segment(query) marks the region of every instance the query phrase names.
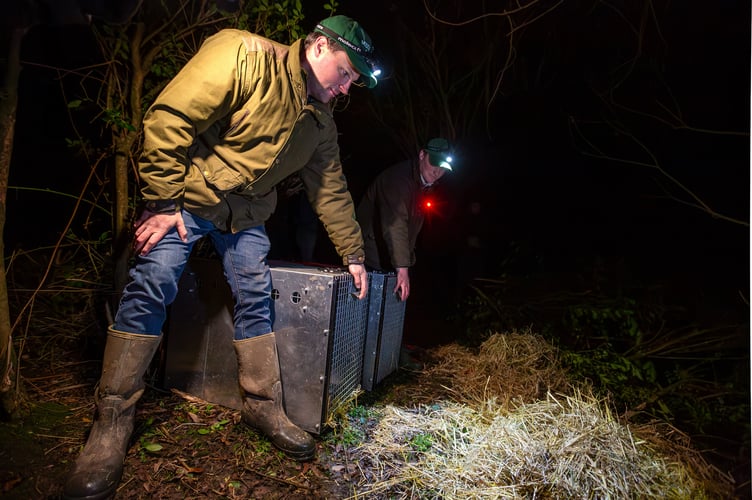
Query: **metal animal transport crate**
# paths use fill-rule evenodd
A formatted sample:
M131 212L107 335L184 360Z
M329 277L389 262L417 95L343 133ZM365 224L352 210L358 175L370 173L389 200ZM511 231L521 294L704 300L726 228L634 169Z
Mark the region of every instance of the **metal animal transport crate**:
M395 273L383 273L375 272L369 272L369 294L368 325L366 334L363 366L362 389L370 391L387 376L398 368L401 348L406 303L400 299L394 291L397 279Z
M338 408L352 399L355 393L360 389L367 318L368 300L359 300L350 274L342 268L320 268L290 263L270 262L273 286L274 321L280 360L284 367L283 378L288 416L298 425L312 433L319 433L323 425Z
M368 307L368 300L357 300L351 276L345 269L308 266L270 260L273 287L272 307L286 411L291 420L306 431L316 434L321 433L330 417L360 389ZM237 364L233 344L232 299L219 260L191 258L180 280L178 295L171 308L166 344L164 385L199 397L207 401L238 409L242 406L238 389Z
M177 389L210 402L237 409L241 408L242 404L239 393L236 356L233 345L234 330L233 321L233 302L229 287L224 277L221 264L217 259L191 257L179 281L176 299L170 307L164 339L164 366L163 385L169 389Z

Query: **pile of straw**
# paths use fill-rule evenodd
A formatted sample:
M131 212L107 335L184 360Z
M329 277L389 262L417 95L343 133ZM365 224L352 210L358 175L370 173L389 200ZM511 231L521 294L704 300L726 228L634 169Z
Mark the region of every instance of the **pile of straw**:
M361 478L355 498L430 498L453 499L516 498L664 498L699 499L711 497L698 475L674 454L665 455L648 441L638 438L616 419L605 402L594 397L588 388L574 388L566 383L564 375L556 366L553 349L539 337L527 334L493 335L476 353L455 345L441 348L433 365L421 375L427 393L412 392L409 396L420 402L410 407L387 404L375 408L379 422L368 431L367 441L353 451L353 458L360 464ZM568 391L555 393L553 387Z
M518 404L535 401L545 396L547 392L565 392L571 387L566 373L560 366L555 348L541 337L529 332L496 334L488 338L477 351L454 343L438 347L431 351L431 361L421 372L416 374L416 383L396 388L391 397L395 404L420 403L429 404L438 398L450 398L454 401L474 406L480 406L490 399L494 399L496 403L506 409L513 403Z

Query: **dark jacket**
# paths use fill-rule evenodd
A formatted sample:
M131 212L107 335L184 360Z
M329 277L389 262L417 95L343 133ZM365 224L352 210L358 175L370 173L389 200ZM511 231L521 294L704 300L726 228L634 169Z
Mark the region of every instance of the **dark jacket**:
M398 267L410 267L415 264L415 245L425 218L421 208L425 191L422 186L417 161L403 161L392 166L380 173L370 185L357 208L357 217L363 232L366 263L370 267L381 270L393 270Z
M165 88L147 112L144 121L144 150L139 166L144 200L172 200L198 216L210 220L220 229L235 232L264 223L274 211L276 204L276 184L298 170L309 198L345 264L347 255L363 255L362 237L340 161L336 127L330 105L307 98L306 75L301 65L304 49L302 40L286 46L245 31L226 29L208 38L197 52Z

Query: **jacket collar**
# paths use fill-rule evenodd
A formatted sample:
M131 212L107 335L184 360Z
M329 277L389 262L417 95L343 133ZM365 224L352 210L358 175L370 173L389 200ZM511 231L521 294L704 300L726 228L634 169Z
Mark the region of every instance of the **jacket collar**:
M301 64L301 59L304 55L304 39L300 39L292 43L289 50L287 60L287 68L290 79L299 102L304 105L308 102L307 93L306 73Z
M420 171L420 162L417 158L416 160L412 160L412 168L413 178L421 190L426 191L432 189L436 185L438 181L432 184L426 183Z

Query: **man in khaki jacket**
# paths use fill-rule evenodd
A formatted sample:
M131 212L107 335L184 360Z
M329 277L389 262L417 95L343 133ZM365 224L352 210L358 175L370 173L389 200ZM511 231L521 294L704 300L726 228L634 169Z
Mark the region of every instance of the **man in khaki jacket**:
M243 422L264 432L275 446L299 461L313 458L316 442L285 415L277 352L270 314L271 276L266 261L270 243L263 225L276 206L275 184L298 171L311 203L348 269L362 301L368 290L362 235L343 173L330 101L348 92L353 83L374 87L378 77L371 40L358 23L345 16L334 16L321 21L307 38L286 46L245 31L226 29L207 39L196 54L158 96L144 118L144 150L139 163L144 209L135 226L136 258L115 319L108 331L101 377L96 394L97 411L90 436L64 487L64 498L105 498L114 492L122 475L124 458L133 428L135 405L143 392L143 376L160 341L167 306L175 300L178 282L195 242L208 235L221 259L234 300L234 343L239 369Z

